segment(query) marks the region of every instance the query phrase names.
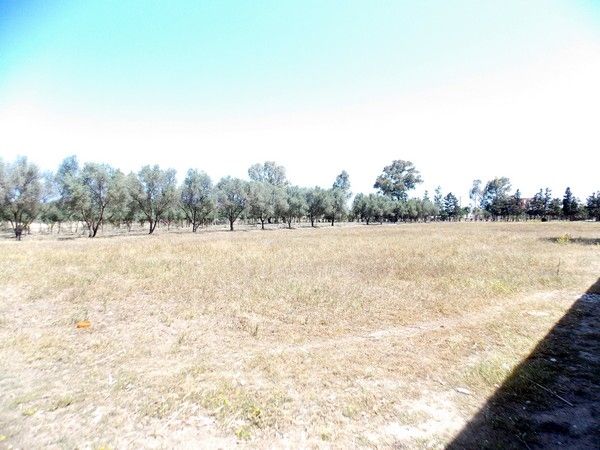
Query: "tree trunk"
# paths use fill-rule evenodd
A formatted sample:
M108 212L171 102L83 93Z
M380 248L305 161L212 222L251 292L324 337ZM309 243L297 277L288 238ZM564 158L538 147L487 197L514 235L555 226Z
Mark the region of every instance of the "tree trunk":
M265 224L265 220L263 219L261 219L261 229L263 230L265 229L264 224Z
M231 219L231 218L229 219L230 225L230 231L234 231L234 223L235 219Z
M316 226L314 224L314 218L312 217L310 217L311 227L312 227Z

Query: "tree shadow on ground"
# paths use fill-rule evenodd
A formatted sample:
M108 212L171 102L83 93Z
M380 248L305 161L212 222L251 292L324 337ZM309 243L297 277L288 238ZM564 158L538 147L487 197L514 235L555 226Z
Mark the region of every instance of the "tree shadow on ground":
M548 242L566 244L593 245L591 246L596 245L600 246L600 238L573 237L567 235L563 236L560 236L547 238L543 238L542 240Z
M447 447L447 449L526 449L543 448L600 449L600 278L574 304L531 353L511 374L477 414Z

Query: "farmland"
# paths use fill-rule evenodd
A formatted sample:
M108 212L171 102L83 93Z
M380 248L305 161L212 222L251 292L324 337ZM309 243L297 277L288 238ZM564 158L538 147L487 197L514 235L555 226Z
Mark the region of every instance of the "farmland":
M189 446L193 441L207 447L390 447L443 447L464 427L511 372L598 277L600 270L600 224L591 222L433 223L239 231L201 230L196 234L159 230L158 235L108 236L90 239L25 238L23 242L0 240L0 392L0 445L18 447L101 448ZM76 328L85 320L90 327Z

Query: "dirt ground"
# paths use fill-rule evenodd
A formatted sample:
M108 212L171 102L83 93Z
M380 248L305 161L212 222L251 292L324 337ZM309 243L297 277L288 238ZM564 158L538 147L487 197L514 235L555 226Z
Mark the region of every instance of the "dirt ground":
M598 430L598 301L594 286L600 272L600 251L594 240L600 232L598 224L481 224L423 224L408 226L177 235L89 240L0 242L4 257L0 274L0 448L349 448L474 448L593 447ZM86 319L91 327L76 328Z

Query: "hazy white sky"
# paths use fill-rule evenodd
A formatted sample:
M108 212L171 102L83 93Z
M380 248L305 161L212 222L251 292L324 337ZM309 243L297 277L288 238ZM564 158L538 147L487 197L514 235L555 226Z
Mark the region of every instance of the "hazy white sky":
M22 8L0 2L0 155L7 160L23 153L45 169L54 169L65 155L76 154L81 161L109 162L127 172L154 163L178 169L180 178L190 166L207 171L215 180L224 175L244 176L252 163L273 159L286 167L292 183L329 186L342 168L349 172L354 192L371 190L375 177L394 159L410 159L422 173L425 182L418 192L438 186L465 198L472 179L507 175L526 197L547 185L560 197L568 184L581 199L600 188L600 23L595 2L575 1L507 2L495 8L484 2L424 2L428 8L409 7L409 2L371 8L367 2L332 2L322 9L315 3L293 3L272 13L266 6L241 12L235 2L227 2L227 8L195 11L197 22L188 23L186 14L167 14L164 10L139 13L146 21L140 32L130 10L120 10L116 3L83 6L65 2L25 2ZM115 14L123 20L112 23L111 36L103 39L102 29ZM236 13L236 26L228 20ZM282 19L296 20L283 26ZM211 23L209 32L200 25Z

